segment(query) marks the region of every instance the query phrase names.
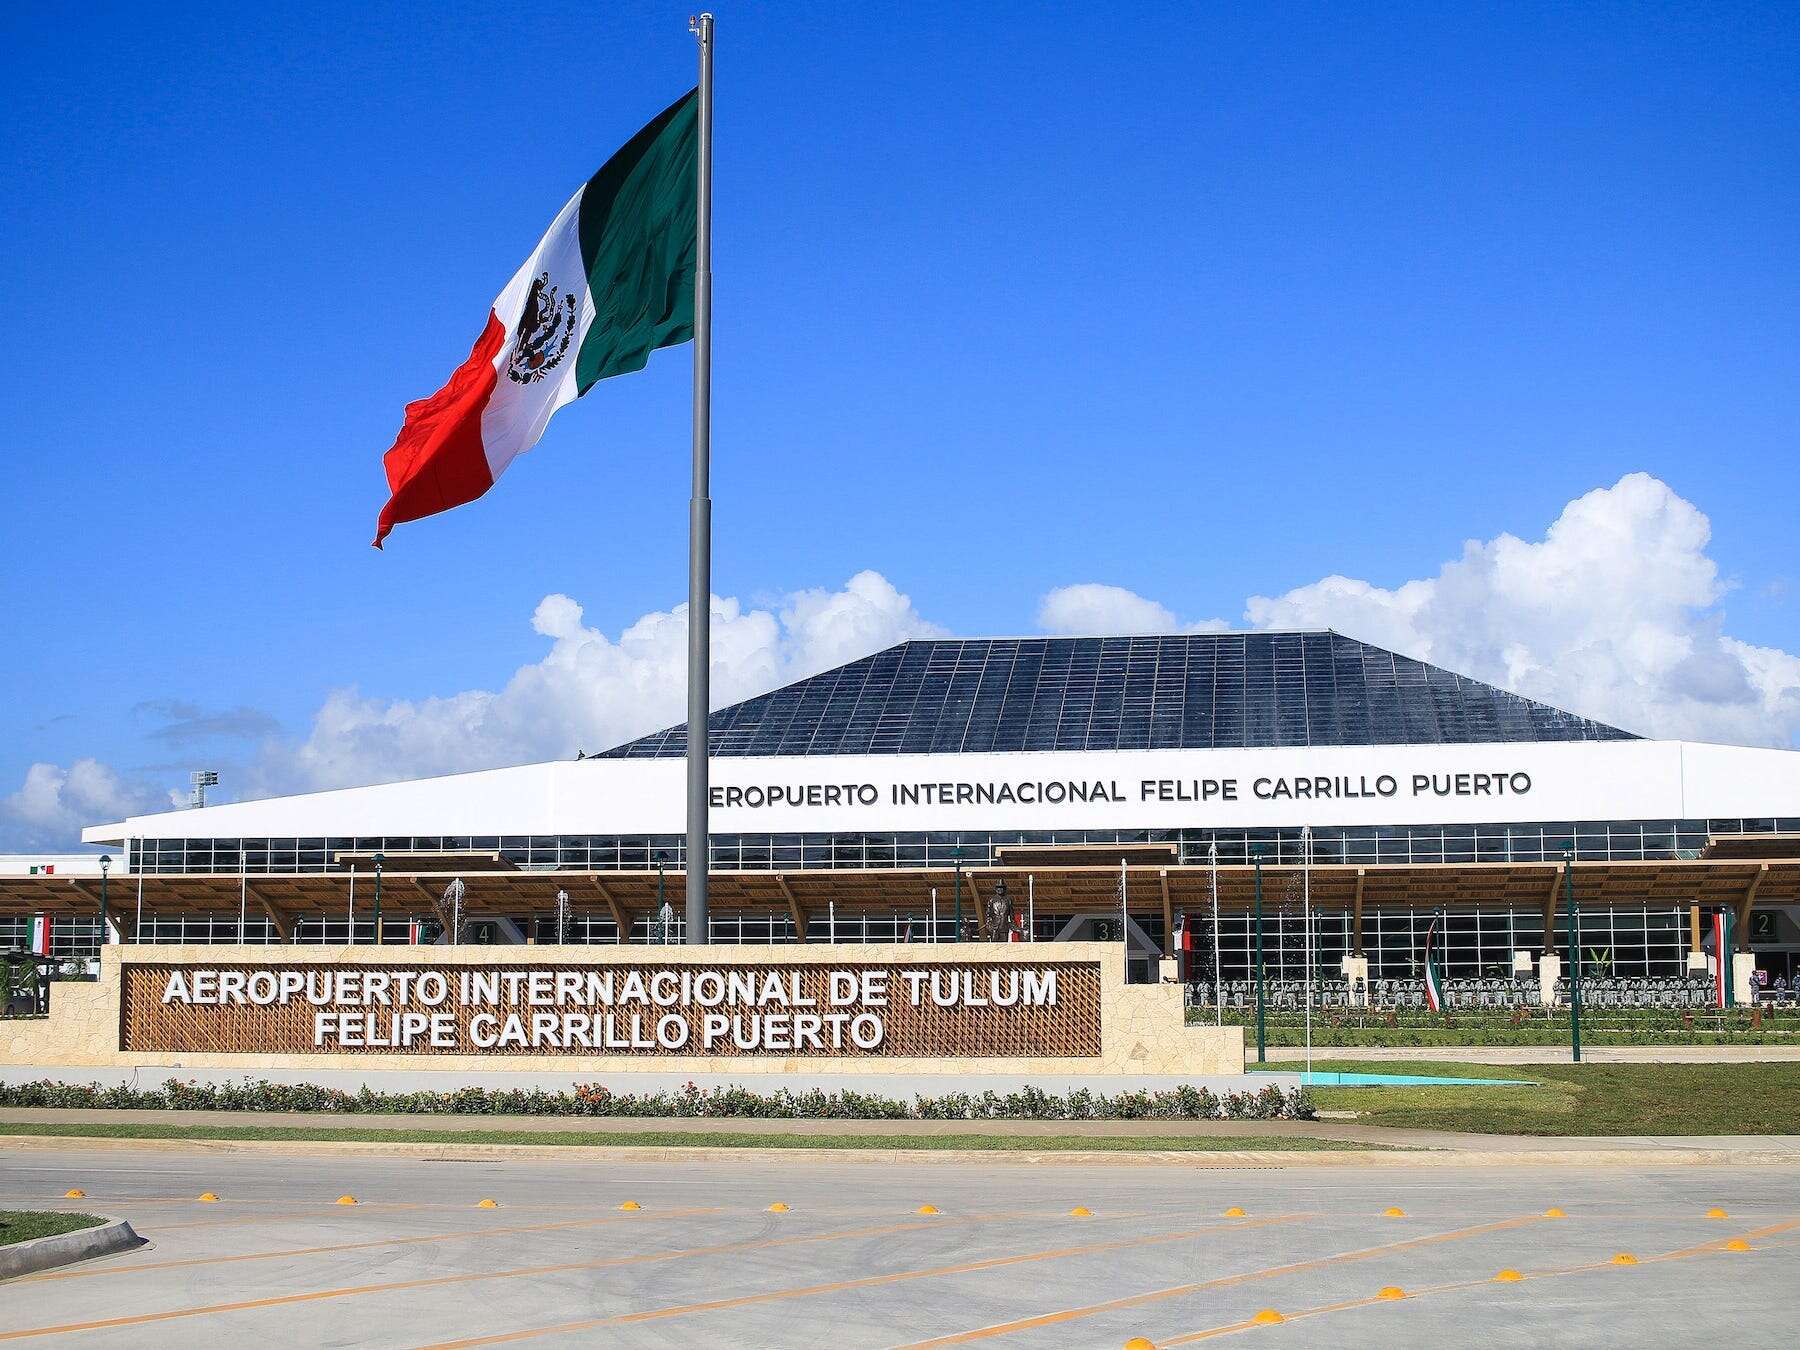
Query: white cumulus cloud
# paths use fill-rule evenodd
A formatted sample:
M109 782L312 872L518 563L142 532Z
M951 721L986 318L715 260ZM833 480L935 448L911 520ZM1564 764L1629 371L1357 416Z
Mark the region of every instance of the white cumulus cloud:
M125 781L115 770L92 758L82 758L65 767L40 761L29 766L19 790L0 800L0 838L7 849L20 852L51 851L78 846L81 827L173 805L170 796L147 784Z
M1651 736L1786 747L1800 739L1800 657L1778 649L1751 646L1724 634L1720 603L1728 590L1707 550L1712 530L1706 515L1659 479L1638 472L1570 502L1539 540L1506 535L1470 543L1433 575L1388 588L1337 574L1273 597L1253 596L1245 603L1244 620L1255 629L1333 629L1584 715ZM1068 613L1078 613L1088 631L1124 631L1132 623L1174 632L1182 622L1163 605L1118 588L1089 584L1050 592L1040 614L1046 630L1065 631Z
M1053 589L1042 598L1037 618L1040 629L1048 633L1079 636L1224 631L1229 625L1218 619L1184 623L1169 608L1122 587L1100 583L1081 583Z
M685 719L687 606L645 614L613 638L586 624L578 601L556 593L538 603L532 629L551 642L542 659L520 668L498 691L474 690L420 700L372 698L347 688L330 694L303 742L270 750L253 772L257 794L334 787L569 756L580 750L596 751ZM746 607L736 599L714 597L712 604L712 693L714 706L727 705L911 637L942 636L885 577L865 570L837 590L805 590L789 594L772 608Z
M685 719L687 606L647 613L613 637L585 624L581 605L570 596L545 596L531 616L532 629L550 643L542 658L521 668L498 690L475 689L419 699L383 699L344 687L327 696L302 740L269 739L215 796L216 801L325 789L572 756L578 750L597 751ZM769 607L747 607L734 598L712 598L712 700L715 707L735 702L910 638L944 636L884 576L864 570L836 590L810 589L789 593ZM18 792L0 801L0 848L66 847L78 842L80 827L181 803L181 795L127 780L97 760L83 759L66 768L46 763L32 766Z

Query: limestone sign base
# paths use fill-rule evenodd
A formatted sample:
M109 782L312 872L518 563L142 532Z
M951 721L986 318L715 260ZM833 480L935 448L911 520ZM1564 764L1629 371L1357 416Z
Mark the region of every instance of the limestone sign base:
M1186 1025L1180 984L1127 985L1122 947L1115 944L967 944L666 947L115 946L104 949L98 981L57 983L45 1019L0 1020L0 1062L13 1066L205 1068L243 1071L365 1068L373 1070L635 1072L764 1075L788 1073L1218 1075L1244 1072L1243 1029ZM313 1001L296 986L360 973L350 984L416 990L426 971L432 972L407 1049L366 1050L327 1035L316 1016L343 1005ZM777 1022L792 1034L792 997L817 1020L836 1021L839 1049L818 1051L818 1034L801 1050L762 1051L722 1029L721 1018L735 1010L717 991L735 974L740 992L753 981L776 981ZM648 1038L661 1022L664 1042L644 1049L544 1049L495 1041L510 1012L526 1027L534 1015L567 1017L593 1045L624 1046L632 1008L643 1013L630 1035ZM621 996L649 985L657 1003L611 1004L603 1038L595 989ZM410 1004L402 996L345 1018L360 1029L373 1009L386 1027ZM996 991L1032 991L1007 1007L979 999ZM500 1001L481 1001L503 974L510 980ZM870 1016L882 1023L882 1040L870 1047ZM975 992L973 1000L943 996L946 988ZM737 1008L747 1016L771 1011L762 1003ZM684 1004L663 994L702 992ZM267 996L280 984L285 991L274 1006ZM425 1031L432 1010L445 1018Z

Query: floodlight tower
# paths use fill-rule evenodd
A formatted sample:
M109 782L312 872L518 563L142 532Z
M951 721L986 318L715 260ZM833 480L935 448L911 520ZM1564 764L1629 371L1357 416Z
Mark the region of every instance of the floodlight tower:
M216 771L202 770L190 772L191 792L189 805L191 809L205 808L205 794L207 788L218 785L219 777Z

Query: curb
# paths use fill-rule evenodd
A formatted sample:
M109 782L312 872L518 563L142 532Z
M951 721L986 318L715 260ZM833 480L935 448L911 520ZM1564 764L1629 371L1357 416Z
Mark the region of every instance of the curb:
M0 1248L0 1281L143 1246L145 1242L124 1219L115 1219L87 1228L12 1244Z
M78 1136L4 1136L7 1147L45 1151L70 1148L195 1154L240 1153L297 1156L370 1156L438 1161L519 1160L595 1163L734 1161L820 1165L824 1163L1131 1166L1258 1169L1338 1167L1777 1167L1800 1168L1800 1155L1772 1150L1671 1148L1484 1150L1421 1149L1255 1150L938 1150L934 1149L584 1145L347 1141L82 1138Z

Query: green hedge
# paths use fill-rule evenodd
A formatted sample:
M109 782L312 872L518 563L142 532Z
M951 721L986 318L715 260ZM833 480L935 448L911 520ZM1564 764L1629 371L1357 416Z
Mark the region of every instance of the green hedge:
M364 1114L417 1114L704 1118L1007 1120L1252 1120L1313 1118L1313 1108L1305 1091L1268 1086L1259 1091L1216 1094L1202 1086L1108 1094L1079 1090L1062 1095L1028 1087L1009 1093L951 1093L909 1101L848 1090L795 1092L784 1088L765 1094L737 1085L704 1089L690 1082L677 1091L616 1092L602 1084L575 1084L572 1091L469 1087L449 1091L379 1092L365 1087L354 1093L310 1084L282 1084L259 1079L208 1085L171 1078L155 1089L44 1081L0 1086L0 1106L100 1109L198 1110Z

